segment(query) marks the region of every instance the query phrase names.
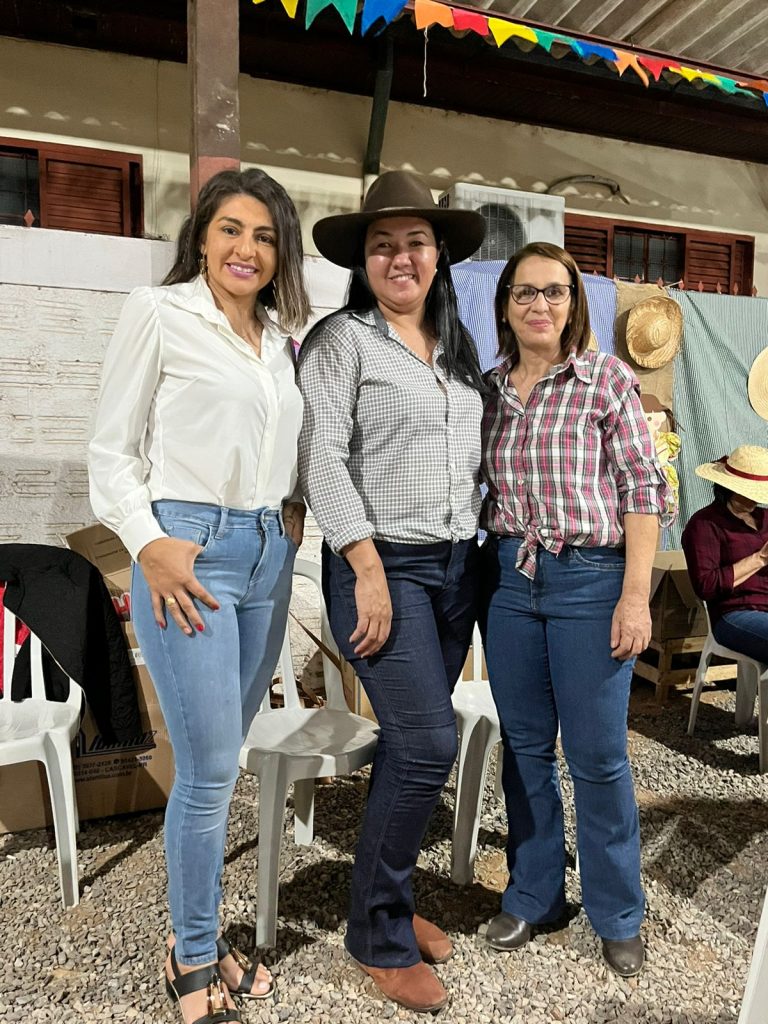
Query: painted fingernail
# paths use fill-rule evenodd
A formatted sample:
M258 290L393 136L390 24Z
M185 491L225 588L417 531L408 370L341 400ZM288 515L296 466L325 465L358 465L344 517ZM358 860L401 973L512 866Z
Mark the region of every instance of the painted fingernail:
M198 624L197 623L196 628L198 632L203 632L204 630L204 625L202 624Z
M162 629L165 629L166 627L166 623L162 622L158 622L158 626Z

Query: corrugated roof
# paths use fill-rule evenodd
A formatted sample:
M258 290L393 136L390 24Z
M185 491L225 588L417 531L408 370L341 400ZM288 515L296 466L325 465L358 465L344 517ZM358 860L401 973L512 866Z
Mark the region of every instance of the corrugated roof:
M697 62L743 72L760 77L768 77L768 2L764 0L627 0L461 0L462 5L492 11L563 31L596 36L618 43L623 42L645 50L655 50Z

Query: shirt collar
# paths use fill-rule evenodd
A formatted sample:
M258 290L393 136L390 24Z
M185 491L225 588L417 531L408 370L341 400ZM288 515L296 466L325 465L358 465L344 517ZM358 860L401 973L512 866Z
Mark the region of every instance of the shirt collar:
M211 290L202 276L198 275L190 281L167 287L168 300L178 307L201 316L217 326L224 326L231 330L231 325L222 311L216 306ZM284 343L291 339L291 334L271 319L263 305L257 301L255 309L256 315L267 333Z
M586 351L579 357L573 349L565 361L552 367L544 379L548 379L556 376L561 373L572 372L578 379L587 384L591 383L596 353ZM486 376L488 383L500 389L512 367L512 356L509 356L496 367L488 372Z

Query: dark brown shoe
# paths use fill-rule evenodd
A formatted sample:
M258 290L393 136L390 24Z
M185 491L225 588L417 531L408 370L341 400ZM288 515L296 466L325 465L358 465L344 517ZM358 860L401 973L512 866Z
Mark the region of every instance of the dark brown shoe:
M358 965L374 982L384 996L390 1000L410 1010L417 1012L436 1012L448 1003L448 994L432 969L422 961L407 968L375 968L355 961Z
M447 962L453 954L453 946L451 940L439 927L414 913L413 925L416 941L423 960L429 964L441 964Z

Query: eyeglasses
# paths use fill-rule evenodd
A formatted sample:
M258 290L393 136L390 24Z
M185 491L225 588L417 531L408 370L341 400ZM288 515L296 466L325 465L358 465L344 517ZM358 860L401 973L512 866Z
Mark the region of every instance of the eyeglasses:
M539 293L543 294L547 303L556 305L564 303L575 290L574 285L558 284L551 284L543 288L536 288L530 285L520 284L507 286L513 300L519 305L528 305L534 302Z

